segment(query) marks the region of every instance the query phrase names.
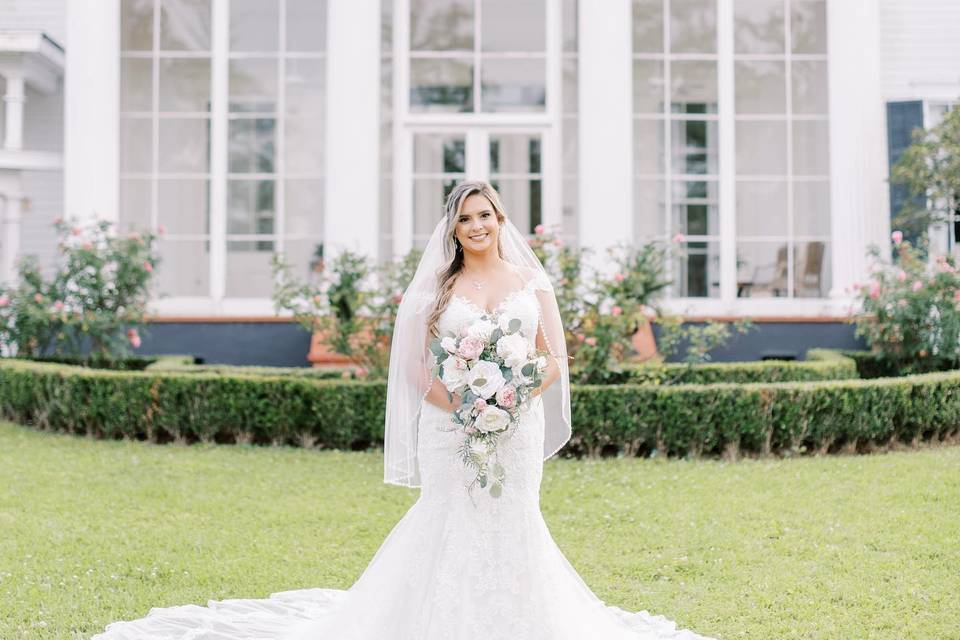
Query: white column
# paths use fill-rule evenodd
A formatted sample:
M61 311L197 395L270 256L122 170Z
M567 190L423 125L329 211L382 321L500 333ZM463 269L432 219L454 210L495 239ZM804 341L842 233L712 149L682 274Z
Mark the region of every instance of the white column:
M22 206L22 195L12 191L7 191L3 194L2 205L2 245L0 245L0 284L14 284L16 280L16 262L19 257L20 249Z
M5 104L5 130L4 149L10 151L22 150L23 130L23 121L25 94L24 79L22 75L14 74L5 74L6 90L3 100Z
M70 0L66 5L66 29L68 52L65 67L64 213L68 216L116 220L118 215L119 163L119 93L120 71L119 59L120 13L119 0Z
M579 239L582 247L602 248L623 241L631 242L633 237L632 124L632 85L631 0L605 0L580 9L578 18L579 36L579 142L580 162L579 185Z
M718 154L719 180L720 270L720 296L726 308L732 309L736 303L737 291L736 238L736 174L735 121L734 36L734 0L719 0L717 9L718 55Z
M214 0L212 4L211 41L212 56L211 63L211 104L210 159L211 182L210 187L210 295L218 312L222 312L222 303L225 296L226 278L226 219L228 151L228 106L227 102L229 75L229 0Z
M380 9L378 2L357 2L353 0L328 0L326 158L327 173L324 230L324 245L329 258L345 248L373 257L377 256L379 235L378 213L379 173Z
M827 0L831 188L832 286L829 297L847 297L846 288L867 276L866 249L872 243L886 248L890 230L883 199L887 188L884 182L884 117L880 86L880 68L879 10L877 0Z

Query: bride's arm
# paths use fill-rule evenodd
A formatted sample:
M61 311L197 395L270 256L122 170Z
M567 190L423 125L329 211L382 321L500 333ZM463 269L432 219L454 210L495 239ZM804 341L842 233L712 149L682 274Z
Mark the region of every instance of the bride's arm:
M536 395L542 392L559 379L560 374L559 367L555 358L548 354L546 357L547 363L547 368L540 387L532 391L532 395ZM542 330L538 329L536 340L536 345L539 350L547 351L548 347L543 337Z
M459 394L453 394L453 401L448 400L448 392L438 377L434 377L427 393L425 399L440 408L451 412L460 406L460 399Z

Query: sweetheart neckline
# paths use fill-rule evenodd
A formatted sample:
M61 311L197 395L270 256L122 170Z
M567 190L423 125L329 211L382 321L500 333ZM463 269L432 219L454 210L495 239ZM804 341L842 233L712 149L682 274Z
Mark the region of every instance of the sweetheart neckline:
M504 296L499 303L489 310L486 309L467 297L460 294L454 293L453 297L458 298L466 304L471 306L476 310L481 312L485 315L492 315L499 311L501 308L515 296L527 290L529 283L528 283L519 288L513 290Z

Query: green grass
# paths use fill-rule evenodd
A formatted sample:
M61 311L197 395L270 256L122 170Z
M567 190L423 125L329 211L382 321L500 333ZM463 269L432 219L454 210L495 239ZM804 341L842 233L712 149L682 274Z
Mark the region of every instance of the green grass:
M742 462L619 460L585 461L551 460L546 463L542 497L543 513L558 544L594 591L609 604L661 614L699 632L728 640L790 638L960 638L960 447L887 454ZM416 499L416 491L383 485L380 452L318 452L299 449L216 446L184 447L101 441L44 433L0 422L0 638L86 638L112 620L143 616L150 608L234 597L263 597L275 591L318 586L348 588L359 575L390 529Z

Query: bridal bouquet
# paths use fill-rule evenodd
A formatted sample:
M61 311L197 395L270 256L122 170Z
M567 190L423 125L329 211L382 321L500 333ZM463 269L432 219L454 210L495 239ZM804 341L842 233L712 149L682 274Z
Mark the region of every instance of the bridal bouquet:
M432 375L439 377L452 401L454 393L460 395L460 404L453 412L453 421L466 437L457 452L467 467L476 470L476 476L467 488L469 492L477 483L482 488L489 486L490 495L495 498L501 495L505 473L498 454L498 440L510 427L518 422L522 410L542 381L547 364L545 356L534 348L520 332L521 320L502 314L485 314L478 319L461 327L457 335L448 335L433 339L430 348L435 358Z

